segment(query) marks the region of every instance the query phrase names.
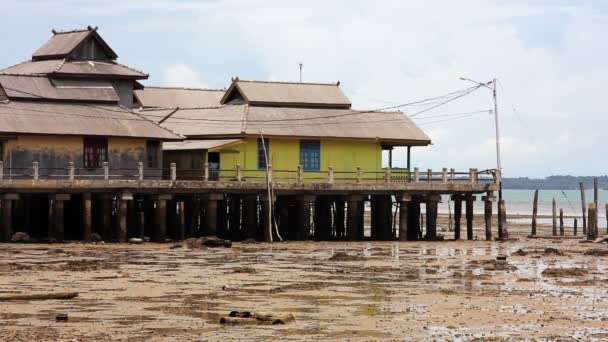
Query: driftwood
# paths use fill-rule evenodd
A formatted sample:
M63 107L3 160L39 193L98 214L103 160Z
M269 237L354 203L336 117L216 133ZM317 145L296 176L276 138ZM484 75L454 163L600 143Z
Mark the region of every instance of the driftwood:
M228 314L230 315L220 318L220 324L266 324L270 325L285 324L295 320L294 316L290 314L268 314L254 313L246 311L243 312L233 311Z
M22 294L8 295L0 296L0 301L25 300L42 300L65 299L72 299L78 296L80 294L77 292L58 292L54 293L50 293L30 294Z

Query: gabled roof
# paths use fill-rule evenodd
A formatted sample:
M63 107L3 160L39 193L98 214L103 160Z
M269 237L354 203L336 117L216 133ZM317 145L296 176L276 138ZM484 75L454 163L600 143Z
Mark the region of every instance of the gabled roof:
M253 136L258 136L261 130L267 136L303 138L322 138L363 139L396 144L425 146L431 143L430 139L406 114L399 112L362 111L343 109L308 108L258 106L244 105L227 105L222 107L168 110L140 110L141 115L157 122L164 118L162 126L191 139L231 138Z
M339 83L303 83L281 82L257 81L247 81L236 78L233 82L220 101L221 105L228 103L233 99L241 97L248 105L273 106L306 107L333 108L343 108L347 109L351 107L351 102L344 94L340 88Z
M157 108L197 108L204 107L219 106L220 101L226 90L214 89L190 88L164 87L146 87L142 90L136 90L134 94L141 107L148 108L154 107Z
M89 26L85 29L59 32L53 30L53 36L32 55L32 60L53 59L62 58L66 57L75 50L85 41L89 38L94 39L104 50L109 59L113 60L117 58L117 55L101 37L97 32L97 28Z
M118 105L105 105L28 101L10 101L8 102L0 102L0 133L76 135L127 137L167 140L182 140L182 137Z
M0 73L18 75L46 75L69 76L96 77L120 78L129 79L148 79L148 74L113 61L70 61L63 59L58 60L28 61L0 70Z
M63 87L58 84L53 84L52 80L44 76L34 76L10 75L0 74L0 85L4 88L6 95L9 99L56 100L88 101L97 102L111 102L116 103L119 101L119 97L109 81L96 82L93 84L84 80L73 81L71 85L67 87Z

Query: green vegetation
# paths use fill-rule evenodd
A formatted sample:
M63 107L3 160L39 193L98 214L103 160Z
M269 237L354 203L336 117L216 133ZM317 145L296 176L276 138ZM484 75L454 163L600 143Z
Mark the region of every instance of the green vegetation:
M556 176L550 176L543 179L537 179L525 177L513 178L503 178L503 189L543 189L574 190L579 189L579 182L583 182L586 189L587 188L593 188L593 176L580 176L578 177L566 175L558 175ZM599 187L603 189L608 189L608 176L599 176Z

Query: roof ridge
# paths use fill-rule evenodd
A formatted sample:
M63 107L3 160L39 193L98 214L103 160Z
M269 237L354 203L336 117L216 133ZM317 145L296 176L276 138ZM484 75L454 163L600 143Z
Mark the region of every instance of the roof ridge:
M235 81L238 82L259 83L281 84L311 85L332 86L337 86L341 85L339 81L335 83L320 83L306 82L284 81L272 81L250 80L245 80L239 79Z
M2 69L0 69L0 73L1 73L5 70L15 67L22 64L33 62L31 59L29 60L23 61L9 66Z
M90 26L87 26L89 27L79 29L65 30L54 30L53 28L52 32L54 35L63 34L77 33L82 32L93 31L97 29Z
M145 86L145 88L160 89L165 89L186 90L207 91L220 91L224 92L228 89L224 88L223 89L217 88L205 88L189 87L169 86Z

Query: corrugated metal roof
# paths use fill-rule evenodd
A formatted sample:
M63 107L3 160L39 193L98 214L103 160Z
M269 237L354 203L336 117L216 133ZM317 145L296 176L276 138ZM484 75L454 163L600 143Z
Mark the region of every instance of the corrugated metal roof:
M46 76L26 76L6 75L0 74L0 83L5 90L7 96L11 99L40 99L63 100L94 101L112 102L116 103L119 101L119 97L109 81L106 81L108 87L98 87L94 88L88 87L71 87L67 88L61 87L55 87Z
M430 144L430 139L406 114L399 112L381 112L359 111L344 109L301 108L283 107L267 107L243 105L228 105L221 108L178 110L162 123L162 126L182 135L189 137L253 136L259 134L260 130L266 135L277 136L321 138L376 139L383 141L400 142L415 145L425 145ZM142 111L143 115L166 115L170 112L160 114L155 111Z
M221 103L225 104L232 98L234 90L240 92L249 105L268 105L291 106L314 107L339 108L351 108L351 101L346 97L340 88L339 83L333 84L311 83L272 82L256 81L244 81L237 78L233 82L228 90L222 99Z
M32 55L32 60L37 60L53 58L61 58L66 57L88 38L95 39L106 52L109 58L113 60L117 58L117 55L101 37L97 32L97 29L90 26L85 29L59 32L53 31L53 36Z
M28 61L0 70L0 73L7 74L26 75L49 74L66 76L70 75L91 76L98 76L137 79L147 79L148 75L140 71L118 63L109 61L99 62L101 61L77 61L55 60L45 60L43 61Z
M37 50L33 54L34 59L41 57L52 56L65 56L71 52L90 35L91 31L87 29L83 30L78 30L67 32L59 32L55 34L43 45Z
M238 141L241 139L220 139L218 140L188 140L176 142L167 142L163 143L163 150L197 150L204 149L206 150L219 147L233 143Z
M218 106L221 98L226 90L187 88L161 87L145 87L144 89L135 91L135 96L142 107L173 108L192 108Z
M20 101L0 102L0 132L7 133L42 134L105 136L130 137L148 138L166 140L182 140L180 136L120 106L96 105L85 104Z

